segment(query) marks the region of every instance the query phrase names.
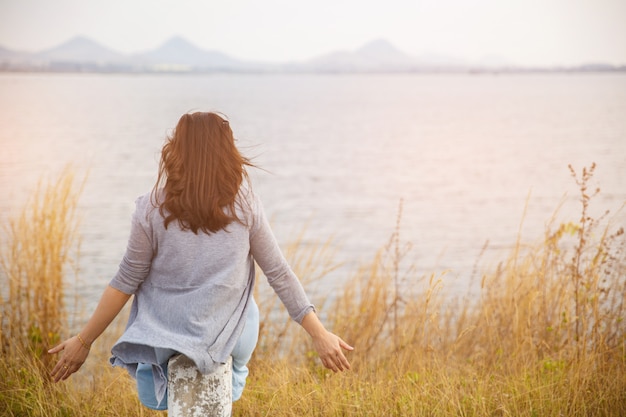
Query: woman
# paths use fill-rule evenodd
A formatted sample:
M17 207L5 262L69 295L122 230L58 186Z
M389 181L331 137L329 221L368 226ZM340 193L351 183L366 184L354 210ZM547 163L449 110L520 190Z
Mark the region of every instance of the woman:
M327 331L319 320L300 283L282 255L265 216L259 199L250 188L246 168L252 164L238 152L229 123L217 113L184 114L163 147L157 181L152 192L137 198L127 250L118 271L105 290L92 316L80 332L51 349L50 353L64 352L52 371L54 381L64 380L79 369L88 356L90 346L118 314L130 297L134 296L127 328L112 349L111 364L125 368L137 379L140 398L145 405L157 409L165 409L167 364L171 357L180 354L191 359L202 374L209 374L232 357L233 369L233 401L241 396L247 373L246 365L255 346L258 333L258 310L253 298L255 260L260 267L292 318L308 332L324 366L336 372L349 369L350 365L341 349L354 349L337 336Z

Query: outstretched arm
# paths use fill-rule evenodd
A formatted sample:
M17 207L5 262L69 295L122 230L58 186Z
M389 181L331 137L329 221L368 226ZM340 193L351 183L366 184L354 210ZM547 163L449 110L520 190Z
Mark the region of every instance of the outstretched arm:
M103 293L98 305L93 314L83 329L76 335L62 342L47 352L53 354L63 351L63 354L52 371L51 375L55 382L66 379L80 368L85 361L89 353L89 349L94 340L100 336L122 309L130 297L130 295L122 292L108 285Z
M256 262L260 266L267 278L269 283L277 294L293 319L301 324L310 336L324 366L336 372L350 369L350 365L344 354L342 349L353 350L351 346L334 334L326 330L316 314L298 279L291 269L283 255L273 234L270 226L264 214L261 202L257 197L253 205L256 209L251 233L250 246L251 252Z
M350 365L344 354L342 349L352 351L354 348L348 344L339 337L325 329L315 312L311 310L304 318L301 324L310 336L312 337L314 346L324 366L334 372L342 371L350 369Z

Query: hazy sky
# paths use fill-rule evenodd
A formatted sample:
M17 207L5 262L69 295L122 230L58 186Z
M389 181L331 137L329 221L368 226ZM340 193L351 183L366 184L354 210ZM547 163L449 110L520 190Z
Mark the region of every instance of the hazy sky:
M0 0L0 46L25 51L37 51L55 46L77 35L85 35L116 51L127 53L154 49L171 36L180 35L202 48L222 51L236 58L266 61L286 61L307 59L320 54L337 50L352 50L373 39L384 38L406 53L413 55L431 53L473 60L492 55L504 57L513 63L531 65L575 64L601 61L616 64L626 64L626 0L314 0Z

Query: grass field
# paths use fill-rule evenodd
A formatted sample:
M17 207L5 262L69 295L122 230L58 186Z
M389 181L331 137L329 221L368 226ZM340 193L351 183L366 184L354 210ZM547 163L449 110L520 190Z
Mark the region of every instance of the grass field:
M263 284L256 295L261 306L262 326L259 344L250 364L250 376L242 399L234 404L234 416L626 416L626 240L622 226L612 224L610 214L592 219L588 213L598 191L586 189L595 170L592 166L572 175L580 190L580 221L560 223L553 220L535 243L520 242L492 271L481 271L479 293L453 299L446 294L445 275L411 276L411 269L399 267L410 263L411 249L399 239L400 226L371 262L354 270L339 293L317 305L329 328L357 348L348 355L354 369L338 375L322 368L304 331L282 314L283 320L262 320L283 307ZM66 383L52 384L48 376L52 359L43 352L71 329L80 318L68 317L65 301L71 299L80 239L77 235L76 206L79 194L72 173L67 171L53 184L40 187L20 217L7 226L1 256L3 296L1 313L0 416L164 416L139 405L132 380L125 372L108 366L108 351L123 328L125 313L97 340L84 367ZM297 241L285 251L296 273L310 286L335 267L329 245L303 249ZM400 284L407 281L414 283L410 292Z

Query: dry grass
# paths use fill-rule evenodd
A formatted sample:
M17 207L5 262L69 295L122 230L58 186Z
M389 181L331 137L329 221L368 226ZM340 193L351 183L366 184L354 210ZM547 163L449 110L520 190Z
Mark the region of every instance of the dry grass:
M21 214L5 228L7 240L0 253L0 264L8 293L1 312L0 343L3 354L10 356L16 356L24 352L31 352L41 361L44 366L48 366L48 356L43 354L47 347L59 340L61 331L67 326L66 305L66 279L69 267L72 271L76 271L79 240L76 233L77 223L75 217L76 205L79 193L75 189L74 176L68 167L57 182L46 184L40 183L35 193Z
M370 263L359 268L326 310L333 319L331 327L357 348L350 356L354 369L347 374L335 375L319 367L306 337L300 332L281 333L282 343L295 347L291 354L277 360L271 351L257 351L251 365L251 376L242 400L235 405L236 415L295 416L615 416L626 415L626 327L625 323L626 277L625 237L622 227L614 227L606 215L597 220L587 214L593 195L587 189L594 170L593 166L573 176L580 189L581 221L555 225L553 220L537 244L523 245L518 241L507 259L482 275L480 290L460 300L451 300L445 293L445 275L412 276L409 268L401 268L411 248L401 243L399 225L388 243ZM276 334L263 334L262 339L274 340Z
M264 317L260 342L251 363L248 385L241 400L234 404L234 416L626 416L626 328L625 324L626 276L625 237L622 228L613 226L608 215L593 220L588 214L594 195L586 189L593 172L593 166L575 177L581 192L581 221L562 223L552 222L537 243L530 245L516 244L509 257L492 270L482 272L479 291L457 300L445 295L446 275L417 276L405 265L410 257L410 246L401 243L399 223L389 242L369 264L362 265L333 297L316 302L323 315L332 318L329 327L357 348L349 356L354 370L337 375L322 368L305 333L289 320L261 277L256 294ZM66 384L52 385L41 374L33 353L11 338L2 339L18 355L2 361L0 372L5 377L0 382L0 414L10 416L138 416L165 415L145 409L137 401L132 381L124 372L107 366L107 352L122 328L114 325L97 341L84 368ZM316 281L336 267L329 244L303 248L300 239L285 252L297 274L313 278L304 285L310 289ZM4 318L13 304L6 302L1 310Z

